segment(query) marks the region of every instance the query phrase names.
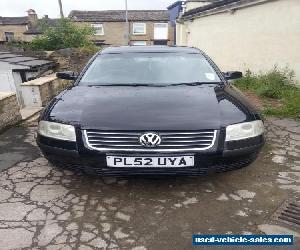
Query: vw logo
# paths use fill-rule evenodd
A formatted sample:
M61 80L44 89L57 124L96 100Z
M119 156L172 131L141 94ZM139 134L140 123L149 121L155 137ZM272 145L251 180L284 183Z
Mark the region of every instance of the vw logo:
M161 142L161 138L158 134L154 133L146 133L142 135L141 135L139 139L140 144L144 146L145 147L157 147Z

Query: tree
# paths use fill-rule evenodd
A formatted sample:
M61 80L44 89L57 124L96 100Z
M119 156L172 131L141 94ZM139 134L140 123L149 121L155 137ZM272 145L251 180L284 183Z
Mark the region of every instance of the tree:
M95 34L95 29L91 27L87 26L78 26L68 19L60 19L56 24L51 26L47 23L47 19L43 19L39 24L39 28L40 28L43 34L33 39L33 40L29 45L30 48L34 50L54 50L66 48L75 48L94 45L89 39L89 35L90 36Z

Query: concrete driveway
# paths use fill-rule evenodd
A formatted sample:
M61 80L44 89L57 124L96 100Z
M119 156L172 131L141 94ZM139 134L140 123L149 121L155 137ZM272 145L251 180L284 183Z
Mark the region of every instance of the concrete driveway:
M277 220L274 214L284 201L298 199L300 194L300 122L290 120L268 119L267 124L267 134L268 142L256 163L244 169L208 177L152 179L134 178L128 179L102 178L95 176L86 176L58 169L50 165L41 155L35 143L36 123L28 123L21 127L13 128L0 135L0 249L133 249L137 250L152 249L192 249L191 238L193 233L212 234L256 234L260 233L275 234L293 234L300 237L300 228ZM236 249L275 249L274 247L254 247L244 248L240 247ZM296 237L296 246L278 249L300 249L300 245ZM208 249L221 249L214 247Z

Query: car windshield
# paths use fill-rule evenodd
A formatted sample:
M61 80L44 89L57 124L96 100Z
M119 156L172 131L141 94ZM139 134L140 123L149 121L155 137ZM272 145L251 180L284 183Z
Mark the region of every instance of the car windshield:
M80 85L135 85L149 85L192 84L215 83L219 83L220 79L213 68L206 59L205 57L200 54L168 53L125 53L121 54L104 54L97 57L85 73L81 80Z

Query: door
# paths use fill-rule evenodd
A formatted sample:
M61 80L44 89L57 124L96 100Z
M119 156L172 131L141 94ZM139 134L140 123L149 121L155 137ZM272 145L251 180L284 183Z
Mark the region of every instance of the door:
M168 23L155 23L154 26L154 40L168 40Z
M153 45L168 45L168 40L154 40Z

